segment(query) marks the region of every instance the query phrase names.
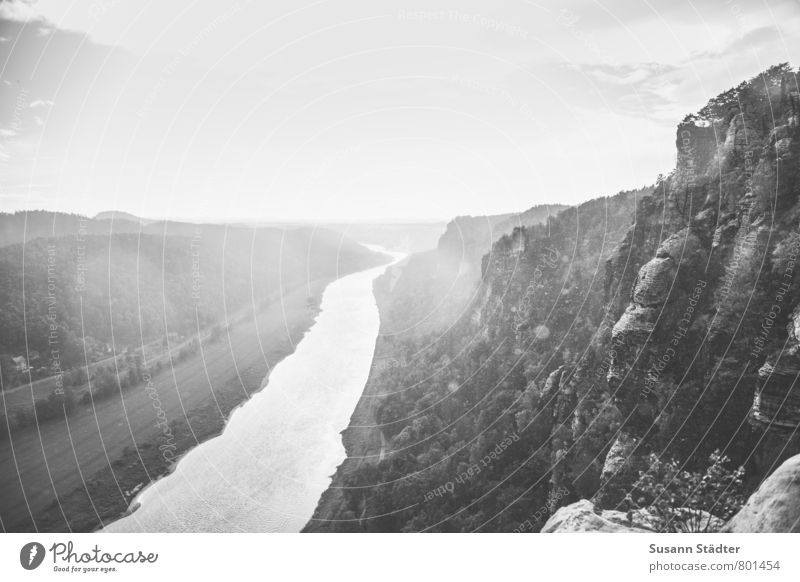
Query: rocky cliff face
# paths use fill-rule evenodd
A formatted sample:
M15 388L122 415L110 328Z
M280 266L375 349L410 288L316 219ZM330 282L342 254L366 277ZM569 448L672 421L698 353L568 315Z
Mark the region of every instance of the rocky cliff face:
M793 325L790 315L798 302L795 268L798 221L798 164L797 89L795 77L787 68L777 67L713 101L699 113L678 126L678 165L660 187L663 197L639 209L637 217L646 221L661 213L664 217L657 241L642 240L632 261L641 265L627 306L614 324L610 340L614 347L606 380L624 420L620 439L640 439L626 459L631 471L616 470L602 486L609 494L606 503L618 502L629 486L637 459L648 451L671 453L690 464L715 447L748 466L750 481L756 483L772 470L778 461L800 450L792 433L800 423L800 415L792 382L797 372L791 348Z
M520 240L521 228L540 228L546 231L548 218L565 207L561 205L535 206L520 214L479 217L458 217L449 223L435 250L413 254L376 281L375 293L381 316L381 331L377 344L371 373L363 394L343 435L343 439L348 457L337 470L331 487L326 491L305 531L379 531L400 529L390 516L375 513L375 507L382 502L377 498L389 492L390 486L360 490L348 488L351 483L375 479L375 470L382 470L401 456L389 454L397 442L435 430L440 418L421 416L410 420L410 427L391 422L397 399L417 400L426 387L421 384L397 391L396 385L418 375L426 366L436 361L427 354L426 345L431 342L441 347L455 347L449 340L438 342L436 338L453 338L474 324L472 305L480 292L482 257L492 254L493 243L499 239ZM419 493L420 498L443 483L437 483ZM452 355L443 352L439 355L445 363ZM454 390L452 381L444 391ZM430 395L419 403L430 401Z
M704 471L714 450L730 458L731 466L745 465L746 487L752 490L784 460L800 451L797 436L800 414L794 380L800 367L800 278L795 276L800 237L800 95L794 71L781 65L711 100L706 107L677 125L677 165L651 188L598 199L565 210L542 226L518 228L495 243L482 262L481 281L467 314L447 332L394 346L411 356L408 367L382 375L388 396L380 403L379 423L388 444L384 460L351 478L359 493L348 504L366 529L414 530L518 530L522 522L537 532L545 522L530 519L584 497L606 511L635 511L648 501L630 495L652 457L674 460L682 471ZM495 459L490 452L511 435L518 437ZM455 486L466 473L468 484Z
M568 206L557 204L550 205L537 205L521 213L516 213L486 216L461 216L454 219L447 224L446 230L439 240L438 250L449 255L471 263L475 262L479 264L483 256L490 252L495 242L505 235L511 234L515 229L523 229L545 224Z
M611 301L607 304L608 324L613 321L609 338L602 343L608 359L606 380L610 397L621 416L621 427L606 458L595 498L600 506L615 509L629 506L632 485L647 468L644 457L650 452L679 458L687 468L699 465L708 450L719 449L747 467L748 482L753 486L769 474L780 461L800 451L800 391L794 388L799 371L798 281L795 275L798 246L799 142L796 76L785 68L775 68L713 101L697 115L690 116L677 128L677 163L675 171L658 185L656 195L638 205L636 223L609 264L609 277L622 285L639 264L626 306ZM734 519L740 532L757 528L752 516ZM577 376L586 363L575 364ZM764 499L749 504L769 505Z
M598 342L607 362L606 383L610 401L620 413L620 427L604 464L595 498L601 506L616 510L629 504L632 485L646 468L645 457L650 453L677 458L688 468L700 466L711 450L718 449L747 468L747 480L752 488L781 462L800 450L796 431L800 425L800 393L794 386L798 371L798 279L795 275L798 250L799 185L798 97L796 76L787 67L777 67L713 100L696 115L689 116L677 128L677 166L672 174L658 183L656 194L638 205L635 222L607 267L611 286L625 287L635 271L626 303L612 300L606 304L608 335ZM588 366L586 360L575 362L576 377Z
M485 256L491 255L494 243L509 236L518 238L523 228L544 227L549 218L566 207L562 205L538 205L521 213L485 216L461 216L450 221L438 242L437 248L430 251L413 254L402 266L393 268L397 274L392 284L392 292L382 313L383 333L398 336L412 329L415 336L449 328L456 324L458 320L468 314L467 307L476 297L476 285L480 281L482 262Z
M800 532L800 456L795 456L783 463L759 488L750 498L738 514L726 524L722 531L746 533L771 532L779 533Z

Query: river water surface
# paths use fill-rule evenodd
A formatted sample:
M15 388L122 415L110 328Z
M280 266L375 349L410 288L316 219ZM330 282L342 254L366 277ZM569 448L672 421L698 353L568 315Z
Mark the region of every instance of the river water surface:
M233 413L222 434L192 449L178 462L174 471L144 490L135 501L137 511L107 526L104 531L133 532L203 532L207 531L298 532L311 517L319 499L345 455L340 433L347 425L368 378L379 328L379 315L373 292L373 280L388 268L384 266L346 276L331 283L324 292L320 312L313 326L297 346L295 352L275 366L264 388Z

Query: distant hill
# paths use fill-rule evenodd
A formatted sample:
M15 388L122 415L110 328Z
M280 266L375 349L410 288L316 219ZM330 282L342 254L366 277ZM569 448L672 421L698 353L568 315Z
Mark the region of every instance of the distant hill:
M326 227L341 233L350 238L359 242L372 245L378 245L388 249L411 253L419 252L435 248L440 237L445 230L446 222L431 222L429 223L333 223L323 225Z
M479 263L482 256L489 252L493 244L504 235L512 233L515 228L528 227L539 225L544 225L561 211L568 207L564 205L537 205L523 212L482 216L460 216L448 223L446 231L441 238L438 245L439 249L460 255L467 261Z
M401 266L392 267L391 271L395 273L390 297L383 309L384 332L392 334L411 329L416 334L445 329L452 325L464 315L466 307L475 295L480 278L482 258L491 251L493 244L517 229L526 227L547 230L547 223L560 211L568 207L561 205L537 205L523 212L483 216L460 216L447 223L435 249L415 253Z
M82 215L41 210L31 210L12 213L0 213L0 247L32 241L38 238L46 237L79 236L109 234L111 229L112 221L101 219L94 219ZM127 220L113 221L113 231L117 233L135 233L139 231L139 223Z
M136 223L147 224L155 221L151 219L145 219L129 213L121 211L104 211L96 214L94 217L95 220L124 220Z

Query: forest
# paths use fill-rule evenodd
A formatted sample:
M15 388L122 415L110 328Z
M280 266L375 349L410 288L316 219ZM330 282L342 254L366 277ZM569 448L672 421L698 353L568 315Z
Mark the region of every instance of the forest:
M328 279L381 262L383 257L331 231L320 229L287 229L165 223L140 225L124 220L117 221L110 234L89 234L109 228L108 221L55 213L32 213L26 233L57 231L61 237L41 236L0 248L0 330L0 370L3 390L50 378L46 388L36 391L36 401L0 411L14 428L61 415L89 393L73 395L73 388L83 387L91 379L95 398L139 384L144 372L197 351L197 339L217 339L223 330L278 299L281 295L318 279ZM0 215L0 222L19 223L25 215ZM24 357L25 366L16 365Z

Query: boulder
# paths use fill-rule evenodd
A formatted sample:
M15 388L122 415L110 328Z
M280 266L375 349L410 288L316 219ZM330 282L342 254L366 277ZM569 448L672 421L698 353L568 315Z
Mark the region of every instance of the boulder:
M638 511L631 514L632 519L629 521L625 513L617 511L605 510L600 513L596 513L592 502L585 499L560 508L546 523L540 532L545 533L595 532L618 533L644 533L655 531L647 526L647 512Z
M767 478L739 511L722 530L726 532L750 533L773 532L777 533L800 532L800 455L796 455L783 463L772 475Z

